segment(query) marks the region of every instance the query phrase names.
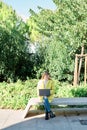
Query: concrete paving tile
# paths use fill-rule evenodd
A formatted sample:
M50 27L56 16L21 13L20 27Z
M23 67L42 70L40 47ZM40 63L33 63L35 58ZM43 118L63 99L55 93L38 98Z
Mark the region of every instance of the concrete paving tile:
M8 119L10 114L10 111L9 110L5 111L7 110L1 110L0 108L0 130L2 128Z
M15 126L11 127L7 127L2 129L3 130L20 130L20 128Z
M67 119L72 129L72 130L87 130L87 125L81 125L81 123L80 122L79 119L82 119L80 116L72 116L70 117L70 116L67 116ZM83 118L83 119L85 119ZM83 116L84 117L84 116ZM87 118L86 119L87 119Z
M76 113L74 113L74 115L69 114L65 113L66 114L62 113L65 115L59 115L54 118L47 120L44 119L44 114L39 115L35 116L28 118L30 117L23 119L22 116L22 111L20 110L16 111L12 110L0 110L0 114L4 116L0 116L0 130L87 130L87 125L82 125L79 120L87 120L87 114L81 115L81 113L78 117Z
M57 118L54 122L54 126L55 130L71 130L70 124L68 123L66 117L62 116L61 116L57 117Z

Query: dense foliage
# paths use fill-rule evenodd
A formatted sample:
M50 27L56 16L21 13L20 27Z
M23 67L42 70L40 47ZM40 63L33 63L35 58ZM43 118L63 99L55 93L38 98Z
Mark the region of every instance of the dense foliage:
M28 101L33 95L34 98L37 94L36 93L37 91L36 90L37 80L33 80L35 79L31 80L27 80L24 82L23 82L20 80L19 79L16 83L12 83L12 81L10 84L5 82L1 83L0 84L0 108L4 108L19 109L23 109L26 105Z
M10 83L10 84L5 82L1 83L0 84L0 108L18 109L24 109L26 106L30 98L35 97L37 97L37 87L36 87L38 82L39 81L35 79L31 80L30 81L29 79L24 82L20 80L19 80L15 83ZM66 83L61 83L56 80L55 81L55 86L54 97L87 97L87 84L86 86L82 85L76 87Z
M30 54L29 45L28 27L27 26L19 16L17 16L16 12L10 7L9 7L5 4L2 2L0 2L0 81L4 81L3 80L7 81L8 79L9 78L13 80L16 80L18 78L22 79L26 79L27 76L33 76L32 71L33 73L33 66L32 55Z
M28 76L30 78L35 78L40 77L40 73L44 70L48 70L51 74L52 78L54 78L61 81L65 81L67 80L71 82L73 81L74 65L75 54L77 53L81 53L81 47L84 43L85 49L85 53L87 53L87 36L86 38L87 32L87 2L86 0L80 1L82 0L53 0L56 5L56 9L53 11L48 9L44 9L40 7L38 7L39 9L39 13L35 13L32 9L30 11L31 15L27 21L26 23L19 17L13 9L2 2L0 2L0 81L4 81L2 80L8 81L9 78L15 81L18 79L26 80ZM35 53L31 53L31 51L30 44L32 47L32 43L35 47ZM84 65L82 70L83 72L84 70Z
M38 80L31 78L39 78L43 70L48 70L53 78L55 79L55 88L54 97L87 97L87 86L82 85L77 87L73 87L73 86L66 83L60 83L59 81L70 81L70 84L73 79L75 53L81 53L81 46L84 45L85 49L85 53L87 53L87 0L53 0L57 7L55 11L50 10L39 7L39 13L35 13L32 9L30 10L31 14L29 18L26 23L19 17L13 9L2 2L0 2L0 83L0 98L0 108L24 109L28 101L32 97L37 97L36 91L37 93L36 88ZM31 49L32 43L35 48L34 53L32 53ZM18 82L13 83L12 80ZM84 72L84 66L82 70Z
M75 54L77 53L81 53L81 47L84 43L85 47L85 54L87 51L87 36L86 38L87 32L87 16L86 18L87 12L87 2L86 0L80 1L82 0L72 0L74 1L68 0L54 0L55 4L57 5L57 9L54 11L44 9L40 8L40 11L37 15L35 12L31 11L31 18L28 20L30 21L32 20L34 25L35 25L33 29L31 30L31 34L33 37L35 33L37 34L38 42L41 43L40 49L41 49L41 45L43 47L43 51L45 47L45 52L40 54L39 56L40 56L44 55L43 62L41 68L48 69L53 77L59 80L65 80L72 81L73 77L74 65ZM38 39L38 34L40 34L39 37ZM32 38L35 39L35 37Z

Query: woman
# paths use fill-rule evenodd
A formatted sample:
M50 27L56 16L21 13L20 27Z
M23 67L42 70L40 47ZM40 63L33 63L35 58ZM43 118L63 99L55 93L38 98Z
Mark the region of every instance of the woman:
M50 108L50 103L48 102L51 102L53 98L54 88L54 84L52 80L51 81L50 76L48 72L46 70L42 75L41 79L38 83L37 88L38 97L39 95L39 89L50 89L50 96L49 97L45 96L40 96L40 100L43 101L45 109L45 119L48 120L50 116L51 118L55 117L55 113L54 115Z

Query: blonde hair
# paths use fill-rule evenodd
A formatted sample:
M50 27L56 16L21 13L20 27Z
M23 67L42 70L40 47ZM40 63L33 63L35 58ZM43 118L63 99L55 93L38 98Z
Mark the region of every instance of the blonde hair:
M44 78L45 75L49 75L50 76L49 72L45 71L44 72L42 75L41 79L45 79ZM49 81L51 79L49 76Z

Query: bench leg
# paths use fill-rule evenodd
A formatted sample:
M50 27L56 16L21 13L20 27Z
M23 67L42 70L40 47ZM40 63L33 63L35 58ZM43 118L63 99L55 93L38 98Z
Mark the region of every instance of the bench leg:
M25 118L27 115L32 105L31 105L29 101L25 109L23 114L23 118Z
M23 114L23 118L25 118L27 115L29 111L32 106L32 105L36 105L36 104L40 103L40 99L38 98L31 98L28 103L25 109Z

